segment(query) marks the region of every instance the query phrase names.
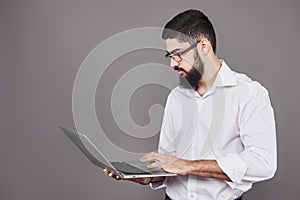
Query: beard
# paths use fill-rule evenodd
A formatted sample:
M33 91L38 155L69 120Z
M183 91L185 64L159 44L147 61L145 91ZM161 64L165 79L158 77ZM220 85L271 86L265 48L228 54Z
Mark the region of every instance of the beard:
M188 89L193 89L197 90L199 86L199 82L201 79L203 72L203 63L198 53L196 53L195 58L195 62L193 65L191 70L189 71L184 70L183 68L177 67L173 68L176 70L181 70L185 72L187 74L184 76L180 75L179 78L179 82L180 86L181 86Z

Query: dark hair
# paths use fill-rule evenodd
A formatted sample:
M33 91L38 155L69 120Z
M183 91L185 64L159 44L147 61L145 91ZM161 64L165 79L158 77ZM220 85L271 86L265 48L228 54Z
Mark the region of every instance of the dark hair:
M164 40L169 39L177 39L178 41L187 42L191 42L191 40L195 40L194 41L198 40L200 36L203 36L207 38L210 42L212 46L214 53L216 53L216 37L215 32L213 26L208 18L205 14L200 11L191 9L189 9L177 15L173 18L166 24L162 33L162 37Z

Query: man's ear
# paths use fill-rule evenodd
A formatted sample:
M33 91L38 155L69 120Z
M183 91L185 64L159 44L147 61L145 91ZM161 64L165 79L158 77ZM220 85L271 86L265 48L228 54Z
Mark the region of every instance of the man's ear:
M200 51L202 55L206 56L212 49L211 50L211 45L208 39L206 38L202 38L200 42L198 43L197 48L197 49L200 54Z

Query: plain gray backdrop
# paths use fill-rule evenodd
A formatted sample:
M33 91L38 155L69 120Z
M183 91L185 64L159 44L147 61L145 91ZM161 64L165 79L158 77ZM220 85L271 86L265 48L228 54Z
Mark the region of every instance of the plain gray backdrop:
M74 128L72 113L72 90L75 77L82 61L97 44L114 34L133 28L149 26L163 27L167 21L178 13L189 8L199 9L205 12L214 24L217 34L218 56L225 59L235 71L243 72L264 85L269 91L276 116L278 147L278 170L274 178L254 185L253 189L245 195L246 199L268 199L272 200L297 199L300 167L299 154L300 150L299 121L298 115L300 110L298 105L299 97L298 81L300 72L299 65L300 27L299 14L300 2L296 0L254 0L248 1L222 0L159 0L122 0L117 1L91 0L80 1L76 0L29 0L25 1L9 0L1 0L0 5L0 66L1 113L0 124L1 128L0 149L0 199L9 200L96 199L163 199L164 190L153 191L146 186L114 181L105 176L101 170L91 164L58 128L58 124ZM162 88L155 89L146 86L136 93L135 101L139 102L149 91L155 92L147 98L151 102L163 104L168 91ZM122 66L132 56L142 61L150 56L159 58L160 51L143 51L123 58L124 62L116 61L111 69ZM98 92L96 98L96 107L100 119L106 116L101 115L102 105ZM133 118L140 119L147 115L147 109L133 113ZM120 145L131 148L130 141L124 144L113 135L110 138ZM157 146L155 137L144 150L151 150ZM105 92L110 93L108 81L107 87L99 86ZM107 125L107 131L111 128Z

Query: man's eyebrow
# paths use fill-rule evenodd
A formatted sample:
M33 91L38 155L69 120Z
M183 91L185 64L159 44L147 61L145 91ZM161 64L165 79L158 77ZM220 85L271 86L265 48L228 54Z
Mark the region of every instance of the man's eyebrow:
M172 54L180 50L180 48L177 48L171 51L170 50L170 54Z

